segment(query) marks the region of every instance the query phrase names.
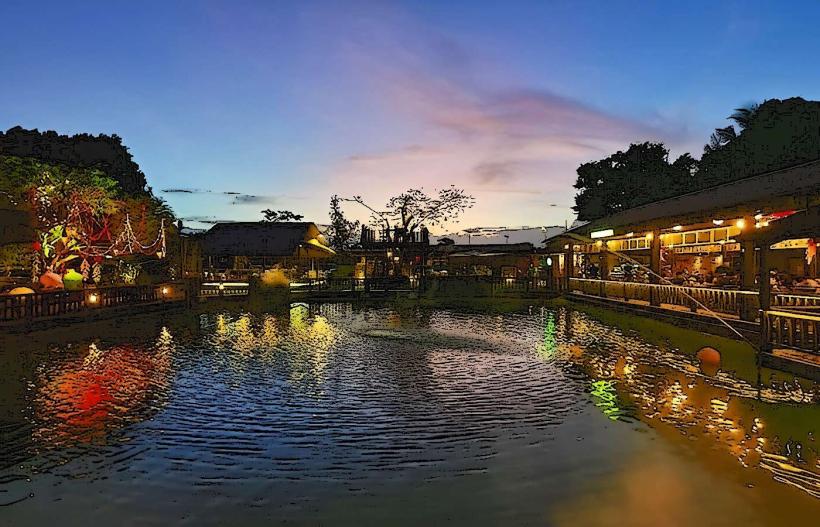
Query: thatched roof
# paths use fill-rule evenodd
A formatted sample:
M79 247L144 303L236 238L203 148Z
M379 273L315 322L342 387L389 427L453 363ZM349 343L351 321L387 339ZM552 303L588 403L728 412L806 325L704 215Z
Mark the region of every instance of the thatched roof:
M251 256L286 257L332 255L333 251L325 245L318 227L313 222L289 222L277 223L255 222L238 222L234 223L219 223L199 236L202 244L202 254L206 256Z

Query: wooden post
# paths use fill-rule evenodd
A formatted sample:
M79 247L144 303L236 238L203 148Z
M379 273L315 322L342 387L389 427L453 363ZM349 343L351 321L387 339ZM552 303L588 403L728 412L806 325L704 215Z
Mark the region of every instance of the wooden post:
M571 243L564 254L565 271L565 275L564 279L565 283L565 291L570 291L570 280L574 275L574 255Z
M769 247L765 241L764 245L760 247L760 273L759 292L760 314L760 346L758 360L759 364L762 353L771 353L771 345L768 333L765 329L767 321L766 314L770 307L770 300L771 289L769 273Z
M660 284L661 268L661 244L660 233L658 229L651 231L650 252L650 284ZM660 299L655 287L650 287L649 293L650 305L656 306L660 306Z

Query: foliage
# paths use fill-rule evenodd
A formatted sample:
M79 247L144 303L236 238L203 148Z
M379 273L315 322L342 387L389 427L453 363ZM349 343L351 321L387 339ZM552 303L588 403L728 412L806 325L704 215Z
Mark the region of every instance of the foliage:
M578 177L574 187L580 191L576 196L574 209L578 214L578 219L589 221L630 208L676 195L690 190L697 167L697 162L687 152L670 164L668 149L661 143L644 142L639 144L633 144L625 151L619 151L601 160L582 164L577 170Z
M330 226L327 232L328 243L335 251L345 251L354 247L356 243L358 233L360 229L360 221L351 221L346 218L341 208L341 200L338 195L332 195L330 202Z
M704 188L749 176L814 160L820 159L820 101L807 101L801 98L791 98L780 101L776 99L768 100L759 105L751 105L737 109L728 118L735 124L716 130L705 149L699 165L698 187Z
M455 219L466 210L474 205L475 200L462 189L451 186L440 190L436 196L429 196L421 189L410 189L396 196L390 198L382 211L377 210L365 203L361 196L354 196L348 200L361 204L371 212L371 223L385 227L386 232L395 227L407 233L412 233L423 227L429 228Z
M150 190L130 194L123 191L118 182L98 168L82 168L44 163L37 159L0 155L0 194L11 208L31 211L37 238L33 244L40 256L43 269L62 270L66 265L79 258L87 265L86 258L110 252L118 241L114 233L124 232L127 217L136 222L135 236L140 240L154 241L164 218L169 225L174 216L165 202L153 196Z
M116 182L123 192L132 194L146 193L146 178L119 136L102 134L95 136L89 134L61 135L53 131L40 132L36 129L27 130L17 126L4 133L0 132L0 154L22 158L34 158L43 163L51 165L59 165L77 169L97 169Z
M276 211L271 209L266 209L261 211L263 215L263 221L272 223L294 221L301 221L304 216L285 210Z

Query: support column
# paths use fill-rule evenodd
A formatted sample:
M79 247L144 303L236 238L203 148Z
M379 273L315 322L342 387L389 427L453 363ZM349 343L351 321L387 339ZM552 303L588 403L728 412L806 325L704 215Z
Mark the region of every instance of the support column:
M564 255L565 273L564 279L565 291L570 291L570 278L574 277L574 256L572 244L571 243L565 251Z
M764 243L759 252L760 256L760 278L759 291L760 313L760 347L758 357L758 363L760 365L761 353L771 353L771 347L768 328L767 327L767 318L764 314L770 309L770 299L771 289L769 275L769 249L768 245Z
M661 242L659 230L654 230L649 234L651 235L650 246L650 265L649 265L651 273L649 277L650 284L660 284L661 268ZM661 305L659 295L656 294L656 289L650 286L650 292L649 296L650 300L650 305L657 306Z

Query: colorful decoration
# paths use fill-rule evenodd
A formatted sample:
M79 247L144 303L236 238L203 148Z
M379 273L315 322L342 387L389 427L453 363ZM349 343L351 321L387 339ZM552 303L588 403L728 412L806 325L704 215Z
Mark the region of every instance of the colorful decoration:
M44 289L61 289L63 286L62 277L59 275L51 271L49 271L41 275L39 279L39 283L43 286Z
M82 290L83 286L83 276L74 269L69 269L63 276L62 282L65 289L68 290L75 291Z

